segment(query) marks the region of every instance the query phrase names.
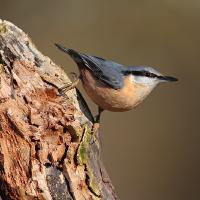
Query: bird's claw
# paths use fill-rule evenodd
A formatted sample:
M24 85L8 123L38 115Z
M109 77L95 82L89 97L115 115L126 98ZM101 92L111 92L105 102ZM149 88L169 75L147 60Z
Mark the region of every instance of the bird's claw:
M79 82L80 78L81 77L77 76L77 74L73 72L72 72L69 74L73 76L72 82L68 84L67 84L62 87L58 89L59 94L61 94L61 95L65 93L70 90L75 88Z

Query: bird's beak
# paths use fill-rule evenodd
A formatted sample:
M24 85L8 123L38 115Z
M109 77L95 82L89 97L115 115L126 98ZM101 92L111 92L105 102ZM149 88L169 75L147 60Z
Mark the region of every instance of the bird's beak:
M178 79L174 77L168 76L159 76L158 78L162 83L162 81L165 82L174 82L178 81Z

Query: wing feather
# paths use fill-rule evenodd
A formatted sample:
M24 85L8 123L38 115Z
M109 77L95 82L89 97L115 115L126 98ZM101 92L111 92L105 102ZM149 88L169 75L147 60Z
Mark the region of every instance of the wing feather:
M94 56L91 56L83 54L82 55L84 59L86 63L87 61L86 67L87 65L94 74L94 76L106 84L115 89L121 89L123 86L123 74L121 73L123 66L119 64L112 61L106 60L105 59Z
M106 59L95 56L92 56L80 53L72 49L66 48L63 46L59 44L55 44L59 49L70 55L75 62L76 62L79 67L86 67L93 72L93 74L97 79L101 81L108 86L115 89L120 89L122 88L124 84L123 79L123 74L122 72L124 67L122 65Z

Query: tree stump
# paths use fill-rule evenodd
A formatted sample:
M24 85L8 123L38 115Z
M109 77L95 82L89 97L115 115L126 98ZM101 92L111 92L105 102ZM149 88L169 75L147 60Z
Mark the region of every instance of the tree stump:
M6 21L0 20L0 199L5 200L27 200L31 199L54 200L97 200L102 199L109 200L118 199L100 158L99 128L94 126L93 119L91 114L86 104L77 89L73 89L67 92L64 96L59 94L59 88L71 82L62 69L51 61L51 59L41 54L36 48L28 36L21 30L10 22Z

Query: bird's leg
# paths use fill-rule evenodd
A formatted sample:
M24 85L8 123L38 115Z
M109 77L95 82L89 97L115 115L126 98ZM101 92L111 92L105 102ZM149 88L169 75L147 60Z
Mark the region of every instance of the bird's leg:
M92 133L97 134L98 134L98 130L100 126L100 120L101 114L104 110L102 108L98 107L98 114L95 119L92 129Z
M76 87L79 82L80 78L81 77L76 74L77 73L71 72L72 73L68 73L73 76L73 78L72 83L67 84L60 88L58 89L60 90L58 90L60 94L62 94Z
M101 113L105 110L99 107L98 108L98 113L95 120L95 123L100 123L100 121Z

